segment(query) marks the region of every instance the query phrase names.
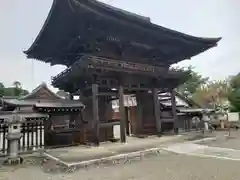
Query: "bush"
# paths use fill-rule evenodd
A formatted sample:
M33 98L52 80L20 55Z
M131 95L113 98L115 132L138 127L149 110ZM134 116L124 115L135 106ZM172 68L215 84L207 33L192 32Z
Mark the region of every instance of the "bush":
M229 100L231 104L231 108L230 109L231 112L240 112L240 89L235 89L234 91L233 89L229 96Z

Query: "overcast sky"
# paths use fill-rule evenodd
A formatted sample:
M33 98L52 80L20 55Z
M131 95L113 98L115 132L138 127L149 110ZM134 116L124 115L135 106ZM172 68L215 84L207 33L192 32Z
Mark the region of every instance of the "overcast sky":
M149 0L101 0L120 8L146 16L150 17L152 22L166 27L196 36L209 37L223 37L218 47L212 49L187 61L180 64L182 65L193 65L203 76L207 76L213 79L223 79L227 76L237 74L240 70L240 13L239 9L240 5L240 0ZM22 51L28 49L39 32L47 16L52 4L52 0L0 0L1 3L0 8L0 61L1 65L0 76L0 82L2 82L7 86L12 85L13 81L17 80L21 82L24 88L31 90L42 82L50 83L51 76L54 76L64 69L64 67L58 66L50 67L50 65L38 61L27 59Z

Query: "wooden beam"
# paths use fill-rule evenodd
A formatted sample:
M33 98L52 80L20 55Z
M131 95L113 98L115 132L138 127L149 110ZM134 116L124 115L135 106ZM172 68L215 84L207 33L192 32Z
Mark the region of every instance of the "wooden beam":
M114 96L118 97L118 93L112 92L103 92L96 94L99 96L106 96L104 97L110 96Z
M97 97L98 91L98 85L96 84L92 84L92 96L93 118L93 129L94 139L94 143L97 145L99 145L100 140L99 133L100 122L99 119L99 114L98 99L98 95Z
M124 103L124 89L122 85L120 85L119 90L119 102L120 118L120 130L121 142L124 143L126 142L126 117Z
M154 110L154 112L156 124L157 133L160 134L161 134L162 130L161 131L161 126L162 122L161 124L160 109L160 103L158 97L158 91L155 87L152 92L153 96Z
M178 120L176 106L176 94L174 90L172 90L171 93L171 97L172 107L172 111L174 122L174 131L177 135L178 133Z
M116 125L120 125L120 122L117 121L113 122L115 121L111 122L108 122L100 123L100 128L110 127Z

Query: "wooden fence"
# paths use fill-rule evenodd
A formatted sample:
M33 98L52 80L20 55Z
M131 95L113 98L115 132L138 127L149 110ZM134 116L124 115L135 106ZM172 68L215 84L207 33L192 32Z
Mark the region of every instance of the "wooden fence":
M43 119L35 119L33 120L27 119L27 121L23 123L21 129L22 137L19 141L19 151L22 152L27 152L36 150L44 147L44 128ZM7 155L8 149L9 144L7 138L6 140L6 136L8 132L8 125L0 121L0 155L5 156L3 155Z

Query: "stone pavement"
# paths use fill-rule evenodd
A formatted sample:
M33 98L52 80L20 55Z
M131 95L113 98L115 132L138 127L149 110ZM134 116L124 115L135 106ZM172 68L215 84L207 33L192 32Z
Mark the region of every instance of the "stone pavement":
M163 149L167 151L172 152L179 154L183 154L195 156L204 157L208 157L212 158L229 160L240 161L240 150L225 148L214 147L202 145L191 143L185 143L183 144L178 144L169 146Z
M232 134L232 138L227 138L223 136L227 133L220 133L212 134L219 137L215 142L213 138L208 138L209 141L199 142L198 139L202 137L197 134L190 136L180 136L173 141L169 140L158 144L155 144L157 140L167 138L165 137L157 138L154 140L149 141L149 146L154 143L156 147L161 144L162 151L157 155L153 156L145 156L139 161L129 161L125 163L121 163L114 165L100 165L93 168L88 167L77 171L62 171L58 169L54 171L48 172L44 166L54 166L58 165L54 161L50 161L41 165L37 163L34 165L25 165L18 167L10 167L0 168L0 180L14 180L18 179L31 180L41 180L45 179L54 180L76 180L80 179L87 180L136 180L134 179L143 180L209 180L238 180L240 176L239 165L240 165L240 161L236 160L232 160L238 158L240 150L233 150L229 147L224 149L220 147L223 142L235 140L235 141L228 144L233 144L240 141L240 133ZM141 144L135 142L138 148L145 143ZM215 143L215 148L210 145ZM120 149L116 145L115 149ZM220 157L229 157L227 158L218 158ZM175 153L173 150L175 147Z
M205 158L193 156L179 155L167 152L159 156L147 158L141 161L125 164L121 164L113 166L100 167L91 169L81 170L71 173L65 173L61 172L53 173L45 173L40 167L36 166L30 166L16 169L12 169L5 171L0 172L0 180L80 180L78 179L85 180L160 180L158 179L165 180L239 180L240 174L239 168L240 162L238 161L221 160L209 158Z
M153 136L145 138L140 138L128 137L127 141L128 142L123 144L119 142L117 143L103 143L98 147L94 147L80 146L74 147L62 148L47 150L45 154L49 157L65 164L77 164L78 162L89 161L91 160L104 158L114 156L122 154L126 154L134 152L142 151L153 148L160 147L167 144L168 143L175 143L184 140L182 136L175 135L177 136L167 136L159 137Z
M203 142L198 143L198 144L210 146L215 147L225 148L229 148L233 149L240 150L240 131L233 131L235 130L231 131L230 136L231 137L225 136L224 137L224 132L218 132L218 134L222 134L220 135L222 136L213 141ZM226 136L228 133L225 132Z
M164 150L175 153L188 155L204 157L208 157L212 158L229 160L240 161L240 132L238 131L232 131L230 135L230 136L225 132L215 132L215 138L206 138L206 140L195 141L191 141L183 143L177 143L163 148Z

